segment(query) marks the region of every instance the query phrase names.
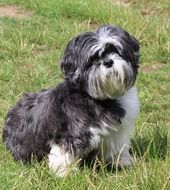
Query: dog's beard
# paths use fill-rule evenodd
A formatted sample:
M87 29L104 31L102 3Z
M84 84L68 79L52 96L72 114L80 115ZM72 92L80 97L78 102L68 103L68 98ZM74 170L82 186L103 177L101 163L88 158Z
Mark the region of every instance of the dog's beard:
M98 99L105 99L110 98L112 99L116 97L122 96L127 90L133 86L135 79L134 79L132 67L131 68L130 63L127 62L117 54L112 54L108 56L108 57L114 61L114 65L108 68L101 63L100 66L98 66L94 64L90 69L88 79L88 92L91 97Z

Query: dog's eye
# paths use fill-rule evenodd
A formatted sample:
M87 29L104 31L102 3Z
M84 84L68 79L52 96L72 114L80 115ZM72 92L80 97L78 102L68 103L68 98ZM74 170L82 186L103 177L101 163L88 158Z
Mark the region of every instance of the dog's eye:
M97 51L94 55L89 58L87 64L85 64L85 69L89 69L92 65L92 63L98 60L99 60L99 56Z
M111 53L115 53L119 54L119 53L117 49L114 45L110 44L107 44L104 51L103 52L101 56L101 57L105 57L107 55Z
M99 56L97 51L93 56L90 57L90 61L91 63L99 59Z

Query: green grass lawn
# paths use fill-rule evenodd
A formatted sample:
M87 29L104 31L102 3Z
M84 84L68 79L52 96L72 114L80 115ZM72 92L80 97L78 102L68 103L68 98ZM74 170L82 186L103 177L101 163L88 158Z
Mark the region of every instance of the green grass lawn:
M95 189L106 190L124 190L128 189L151 190L170 190L170 132L168 131L170 127L170 4L169 0L143 0L139 1L135 0L68 0L22 0L1 0L0 5L14 5L21 8L26 16L16 17L0 16L0 190L56 190L60 189L69 190L73 189L78 190L91 190ZM93 30L99 26L107 23L119 25L128 31L139 39L141 46L141 66L139 72L139 76L136 83L141 103L141 110L137 120L135 133L132 137L132 152L136 160L136 164L133 168L112 172L107 170L103 164L101 168L98 172L94 168L90 169L85 167L78 171L75 175L71 175L63 179L59 179L48 169L48 165L46 160L41 163L34 163L30 165L23 165L14 161L12 157L7 151L1 140L2 128L5 115L10 106L14 105L24 92L35 91L57 85L62 79L59 63L65 47L69 39L81 32Z

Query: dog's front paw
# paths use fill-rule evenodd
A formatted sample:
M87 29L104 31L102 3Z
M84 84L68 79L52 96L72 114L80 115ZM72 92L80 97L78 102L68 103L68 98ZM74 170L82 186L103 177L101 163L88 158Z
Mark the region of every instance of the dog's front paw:
M118 162L118 166L122 168L127 167L132 167L134 164L134 159L130 156L126 157L121 157Z
M51 149L49 156L48 154L49 168L52 169L55 174L59 177L64 177L71 173L74 174L78 171L77 167L81 159L75 159L74 156L61 147L60 147L57 145L53 145Z

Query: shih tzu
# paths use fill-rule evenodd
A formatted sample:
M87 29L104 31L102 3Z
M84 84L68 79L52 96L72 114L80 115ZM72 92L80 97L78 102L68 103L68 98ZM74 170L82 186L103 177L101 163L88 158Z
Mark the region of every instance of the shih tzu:
M55 88L46 89L36 93L31 93L25 94L17 104L8 112L3 130L3 140L15 159L26 162L31 161L32 156L40 160L48 155L49 163L49 167L53 169L58 176L64 176L68 173L70 166L91 153L92 151L97 150L97 154L103 156L105 162L119 163L120 166L131 166L133 162L129 152L130 136L134 126L139 107L136 89L134 85L137 75L139 56L139 44L137 40L128 33L118 26L107 25L98 28L95 32L89 32L83 33L71 40L66 47L61 63L61 69L65 77L64 81Z

